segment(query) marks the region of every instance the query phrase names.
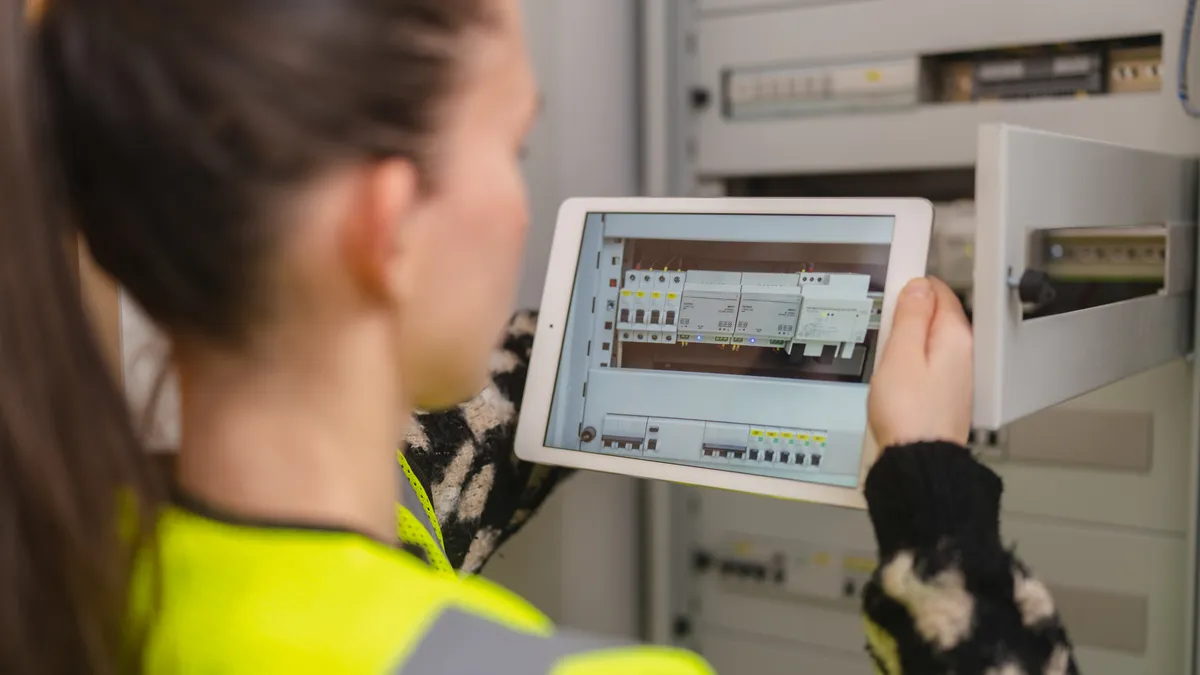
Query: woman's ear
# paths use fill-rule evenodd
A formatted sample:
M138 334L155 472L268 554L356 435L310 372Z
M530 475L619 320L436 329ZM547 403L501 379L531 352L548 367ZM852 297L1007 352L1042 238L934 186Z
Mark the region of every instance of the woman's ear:
M407 255L404 232L414 218L418 200L419 180L416 168L410 160L392 159L365 167L359 186L359 208L355 210L354 222L347 228L346 247L351 269L368 296L390 304L402 301L412 290L404 272L406 266L402 261Z

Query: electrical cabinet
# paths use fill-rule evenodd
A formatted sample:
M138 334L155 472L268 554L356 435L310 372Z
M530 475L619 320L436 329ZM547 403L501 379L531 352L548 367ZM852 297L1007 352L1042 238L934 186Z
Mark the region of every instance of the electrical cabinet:
M1167 152L1200 150L1200 133L1179 106L1171 84L1149 90L1115 84L1099 94L1080 84L1071 85L1069 96L1000 98L980 106L961 102L938 92L943 70L934 66L949 56L1005 48L1027 48L1075 43L1083 46L1067 55L1076 57L1094 55L1103 62L1127 47L1089 49L1094 42L1128 37L1156 41L1161 54L1155 76L1160 83L1175 83L1184 8L1183 0L1103 0L1013 0L1005 3L988 0L877 0L829 2L707 0L688 14L690 52L685 54L689 87L704 94L705 105L694 110L694 170L711 176L894 169L970 165L976 160L976 135L979 124L1003 122ZM765 78L758 95L770 101L791 100L797 92L790 71L799 68L830 68L834 78L862 65L860 81L896 82L887 101L860 101L853 115L780 114L764 124L729 116L730 85L745 84L744 72ZM879 61L917 60L924 66L915 79L892 72ZM897 108L898 91L906 85L911 94L909 105ZM1030 74L1029 92L1045 86L1045 79ZM997 69L1011 68L1013 61L992 60Z
M1176 90L1185 2L1155 2L876 0L814 3L797 0L700 0L644 3L643 115L647 193L781 197L923 196L939 202L930 261L965 299L976 334L975 452L1005 479L1002 533L1050 587L1068 623L1084 673L1170 675L1196 671L1197 382L1190 358L1194 348L1200 124L1180 107ZM647 616L651 639L697 648L723 672L869 674L856 595L875 564L871 528L864 513L687 487L649 485Z

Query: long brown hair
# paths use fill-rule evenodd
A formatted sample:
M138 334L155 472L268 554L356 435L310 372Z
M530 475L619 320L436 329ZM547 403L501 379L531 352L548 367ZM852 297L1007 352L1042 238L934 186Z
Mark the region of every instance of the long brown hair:
M113 673L121 667L131 555L153 542L153 523L164 493L133 429L129 412L91 333L62 245L76 226L98 261L171 336L237 347L268 304L259 273L283 225L270 217L276 197L331 163L406 156L423 168L436 160L434 137L441 107L453 85L464 33L490 19L482 0L50 0L35 28L26 19L25 0L0 0L0 324L0 673ZM118 493L132 491L142 525L132 539L119 533Z

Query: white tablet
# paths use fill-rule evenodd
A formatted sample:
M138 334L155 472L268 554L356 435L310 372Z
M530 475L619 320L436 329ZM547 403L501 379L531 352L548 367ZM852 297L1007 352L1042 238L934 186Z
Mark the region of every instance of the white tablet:
M878 451L867 430L866 401L872 370L889 332L896 295L910 279L925 275L933 214L930 202L910 199L623 199L569 199L560 210L518 429L516 452L524 460L843 506L864 507L860 486Z

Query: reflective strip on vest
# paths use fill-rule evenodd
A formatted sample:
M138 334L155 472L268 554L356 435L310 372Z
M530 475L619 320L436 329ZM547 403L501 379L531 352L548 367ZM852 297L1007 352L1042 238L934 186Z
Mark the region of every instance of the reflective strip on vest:
M435 539L444 552L445 548L444 540L437 521L437 517L430 500L423 487L408 463L402 452L397 452L398 464L401 471L401 504L421 521L423 525Z
M435 518L431 517L433 510L423 488L401 453L397 453L400 470L398 502L396 508L397 514L398 536L401 542L410 547L417 547L424 553L423 558L433 567L442 572L453 574L454 570L447 557L439 528Z
M435 528L424 509L418 493L412 484L405 479L400 481L401 498L399 503L412 515L437 543L444 552L444 547L439 536L439 531Z
M408 658L391 675L480 675L486 673L496 675L548 675L566 657L625 647L629 644L560 631L552 636L540 636L518 631L469 613L448 608L443 612Z

